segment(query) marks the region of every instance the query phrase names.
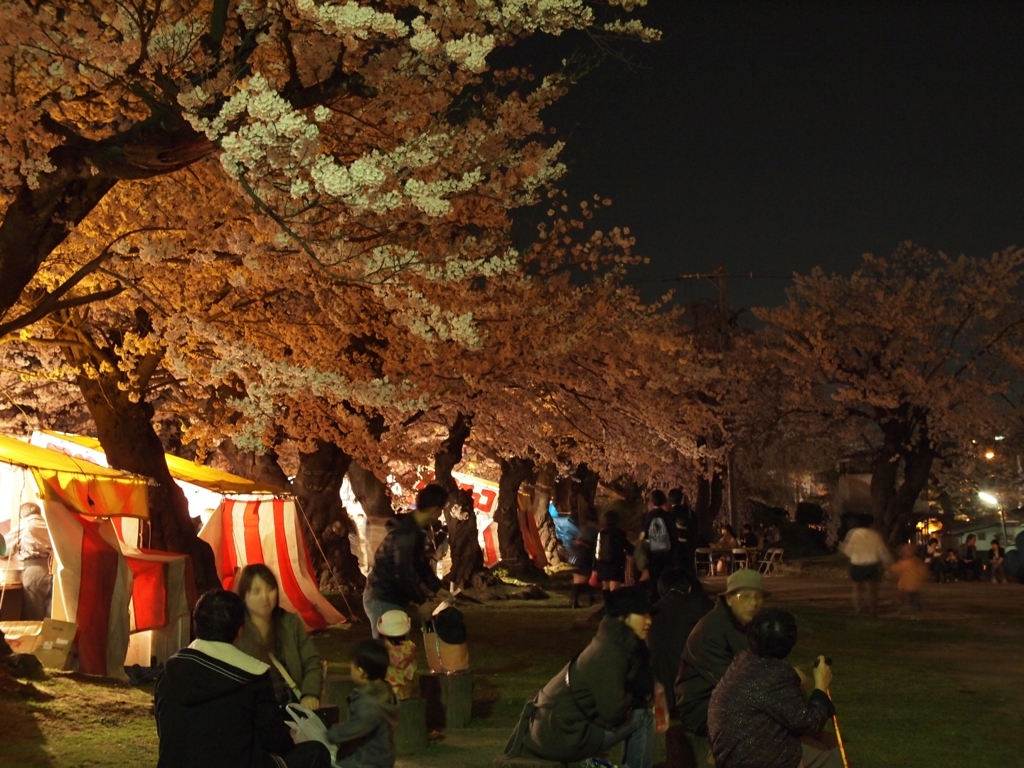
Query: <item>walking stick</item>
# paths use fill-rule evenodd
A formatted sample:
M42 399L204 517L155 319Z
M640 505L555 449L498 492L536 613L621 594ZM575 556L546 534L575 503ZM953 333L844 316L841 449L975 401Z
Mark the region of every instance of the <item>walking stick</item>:
M844 768L849 768L849 765L842 738L838 723L837 716L833 715L832 719L836 734L841 757L843 762ZM830 691L826 691L826 693L831 701L831 696Z
M833 715L832 720L836 734L841 757L843 762L844 768L849 768L849 764L838 723L837 715ZM825 656L825 661L826 665L831 666L831 659ZM813 666L817 667L821 658L816 659ZM832 700L830 690L826 690L826 695Z

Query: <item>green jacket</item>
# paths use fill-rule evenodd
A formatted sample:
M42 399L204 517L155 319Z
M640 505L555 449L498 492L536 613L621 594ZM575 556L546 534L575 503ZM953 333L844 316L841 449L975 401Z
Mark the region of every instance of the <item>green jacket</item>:
M258 630L247 617L242 636L236 644L240 650L266 663L270 663L268 650L272 650L299 688L303 696L320 697L322 677L321 658L312 640L307 633L298 615L280 609L275 618L276 648L267 650Z
M653 675L650 668L646 647L629 628L616 618L607 617L602 620L595 637L583 652L556 675L524 710L520 725L506 749L506 755L524 749L529 753L549 760L567 762L585 759L599 752L606 733L623 725L633 707L647 706L653 687Z

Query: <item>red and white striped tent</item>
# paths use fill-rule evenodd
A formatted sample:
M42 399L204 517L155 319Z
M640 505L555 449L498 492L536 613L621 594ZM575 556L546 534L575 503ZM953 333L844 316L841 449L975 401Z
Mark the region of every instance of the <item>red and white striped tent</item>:
M146 480L0 435L0 525L16 526L19 505L31 501L39 504L48 527L56 562L52 618L77 623L76 644L80 672L125 679L123 668L135 614L153 617L167 604L164 597L150 589L148 598L133 599L134 576L131 556L126 557L111 519L126 515L147 516Z
M200 537L212 545L223 587L231 590L236 570L250 563L265 563L276 575L281 586L279 599L283 608L298 613L309 630L344 622L345 618L320 595L308 550L303 538L295 501L282 490L167 454L168 469L187 497L192 517L199 517L211 505L216 509L200 531ZM103 464L107 461L98 442L93 438L54 432L36 432L33 441ZM136 546L140 540L131 521L126 521L120 530L124 541Z
M294 499L286 497L255 497L247 500L234 498L225 499L201 530L200 537L211 545L215 554L219 576L225 589L231 589L238 570L248 564L265 563L277 576L279 583L279 600L282 607L299 615L309 631L333 624L343 623L345 619L319 592L310 556L302 535L301 524Z

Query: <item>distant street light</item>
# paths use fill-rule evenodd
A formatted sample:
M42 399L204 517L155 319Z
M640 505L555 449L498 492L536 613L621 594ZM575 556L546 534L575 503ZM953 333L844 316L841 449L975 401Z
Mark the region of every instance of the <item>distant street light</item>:
M997 497L991 493L983 491L978 493L979 499L984 503L991 506L998 507L998 511L1001 521L1003 536L1002 545L1007 547L1008 541L1007 532L1006 528L1005 515Z

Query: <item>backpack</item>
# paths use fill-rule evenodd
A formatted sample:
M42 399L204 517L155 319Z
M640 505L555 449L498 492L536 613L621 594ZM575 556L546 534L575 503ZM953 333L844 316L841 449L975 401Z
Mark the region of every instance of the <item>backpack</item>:
M656 515L651 520L648 525L647 532L647 536L650 552L655 553L667 552L671 550L671 541L666 523L662 516Z

